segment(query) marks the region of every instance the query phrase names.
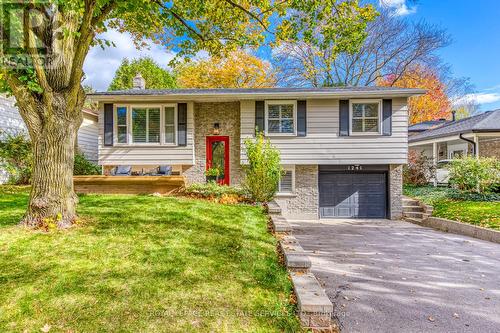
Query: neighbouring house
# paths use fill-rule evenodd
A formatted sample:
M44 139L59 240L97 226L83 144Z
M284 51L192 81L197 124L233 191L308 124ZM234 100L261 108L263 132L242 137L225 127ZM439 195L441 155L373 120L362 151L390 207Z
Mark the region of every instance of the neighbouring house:
M449 121L445 119L440 119L438 120L434 120L426 121L415 124L408 127L408 135L411 136L415 135L428 130L431 129L441 126Z
M287 217L314 219L344 217L400 218L402 213L402 167L407 161L408 141L407 124L408 118L407 97L423 94L424 90L384 87L218 89L146 90L141 82L130 90L94 93L90 97L99 103L99 163L107 175L117 166L128 165L138 172L153 169L161 165L172 165L173 173L185 176L188 183L206 182L205 169L216 166L223 169L223 184L239 185L243 178L242 164L248 163L244 148L244 140L255 136L256 130L261 130L281 152L281 160L286 173L281 179L276 200Z
M98 157L98 122L97 124L98 119L97 115L93 110L83 109L83 121L78 133L77 144L81 152L90 160L97 163ZM11 134L28 133L24 122L15 104L15 98L0 94L0 132ZM3 183L7 180L8 176L5 170L0 169L0 183Z
M436 163L443 160L449 160L457 157L470 155L486 157L495 157L500 158L500 110L494 110L481 113L477 115L454 121L447 121L435 127L413 135L409 137L409 148L428 157L433 159Z

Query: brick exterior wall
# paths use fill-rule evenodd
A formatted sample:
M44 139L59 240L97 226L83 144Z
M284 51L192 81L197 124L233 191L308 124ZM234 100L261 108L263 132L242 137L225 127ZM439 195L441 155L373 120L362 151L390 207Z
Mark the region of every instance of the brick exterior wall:
M301 219L317 219L319 216L319 198L318 175L318 165L295 165L295 191L294 195L286 196L278 196L275 200L283 210L283 216L290 218ZM402 188L403 182L402 175L403 169L403 165L390 165L389 172L389 183L390 219L402 219L402 204L403 192Z
M220 129L218 136L229 136L230 154L230 185L239 185L242 179L242 171L240 163L240 102L208 102L206 103L194 103L194 134L195 166L185 167L183 173L187 179L188 183L205 182L206 156L206 137L213 134L213 127L214 123L219 123Z
M402 189L403 183L403 176L402 178L403 170L403 165L390 165L389 172L389 189L390 211L390 219L402 219L402 203L403 193Z
M283 215L286 217L309 219L317 219L319 215L319 199L318 176L318 165L295 165L295 192L293 196L276 197L276 201L283 210Z
M500 159L500 137L480 137L479 140L479 155L482 157L495 157Z

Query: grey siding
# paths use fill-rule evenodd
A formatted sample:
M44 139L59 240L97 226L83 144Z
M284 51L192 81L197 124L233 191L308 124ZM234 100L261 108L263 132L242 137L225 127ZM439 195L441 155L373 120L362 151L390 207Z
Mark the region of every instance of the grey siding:
M194 130L193 103L188 103L187 116L187 146L136 146L132 145L116 146L104 146L104 129L103 118L104 112L103 105L101 102L99 113L98 145L99 149L99 165L158 165L162 164L175 165L194 165L194 147L193 142ZM155 101L150 104L174 103L171 101ZM124 104L133 105L133 103L120 103L119 101L114 104L122 105ZM143 105L148 103L144 101Z
M84 115L84 119L78 133L78 146L80 150L87 158L97 164L98 158L98 125L97 120L90 116Z
M23 132L27 134L27 130L23 120L15 104L15 99L12 97L8 98L4 95L0 95L0 132L3 132L11 134L16 134ZM84 114L84 120L78 132L78 143L79 147L86 157L92 161L97 162L98 147L97 146L98 128L97 121L94 117ZM5 183L8 179L8 175L4 170L0 169L0 183Z
M22 131L26 131L26 127L22 118L19 113L17 108L15 105L15 99L12 97L8 98L4 95L0 95L0 131L12 134L20 133L18 132Z
M406 98L393 99L392 136L339 136L339 101L335 99L315 99L307 101L307 137L270 137L272 144L280 150L283 164L309 165L314 164L403 164L407 163L408 140L407 127L407 103ZM241 101L241 122L242 144L245 139L253 137L255 125L254 106L254 101ZM243 148L241 158L244 164L246 157Z

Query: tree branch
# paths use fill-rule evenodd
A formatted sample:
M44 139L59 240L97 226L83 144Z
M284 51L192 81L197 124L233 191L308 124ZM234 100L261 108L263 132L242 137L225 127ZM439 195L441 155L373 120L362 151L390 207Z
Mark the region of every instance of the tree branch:
M26 45L26 49L29 55L31 56L33 65L40 85L44 90L47 94L42 95L50 99L52 96L52 89L49 84L46 75L45 71L42 65L41 66L42 61L36 49L35 42L35 37L33 32L31 28L29 11L25 10L23 14L23 27L24 37Z
M254 19L262 26L264 30L270 33L274 33L275 32L270 31L267 25L255 14L248 10L242 6L230 0L225 0L225 2L233 6L234 7L239 9Z
M93 18L91 24L93 26L95 26L100 23L104 21L109 14L117 7L118 3L117 1L111 1L101 9L101 13Z
M34 95L18 78L6 70L8 69L3 69L2 72L4 78L11 90L14 96L19 107L19 111L30 132L30 135L36 135L40 133L41 129L41 115L37 111L37 106L39 103Z
M81 79L83 75L83 64L87 53L93 40L94 32L92 24L94 19L93 13L96 5L96 0L85 0L85 13L83 17L82 22L78 31L79 35L73 57L69 83L70 90L70 95L75 98L79 90ZM104 13L104 9L108 10L114 2L109 2L97 17L99 17Z
M201 41L206 42L206 37L201 34L192 27L179 15L170 8L166 7L160 0L154 0L155 4L156 3L162 8L167 11L171 13L174 18L178 21L190 31L198 37Z

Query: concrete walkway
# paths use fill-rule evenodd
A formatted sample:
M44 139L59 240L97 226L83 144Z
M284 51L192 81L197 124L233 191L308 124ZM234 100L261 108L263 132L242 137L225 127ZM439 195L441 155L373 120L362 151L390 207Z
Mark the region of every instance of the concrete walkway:
M325 289L335 308L334 312L344 332L500 332L500 245L467 237L441 232L400 221L378 220L324 220L308 222L290 221L294 229L294 234L304 249L310 253L313 272Z

